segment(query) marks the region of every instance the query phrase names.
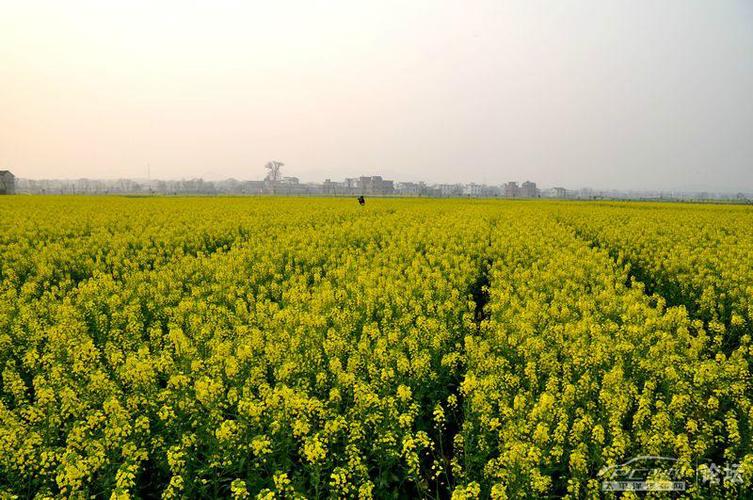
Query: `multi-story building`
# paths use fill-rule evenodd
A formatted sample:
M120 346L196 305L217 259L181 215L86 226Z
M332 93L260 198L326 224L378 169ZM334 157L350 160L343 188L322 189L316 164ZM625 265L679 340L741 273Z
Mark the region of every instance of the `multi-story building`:
M538 198L538 190L535 182L527 181L522 184L520 191L520 196L524 198Z
M15 177L10 171L4 170L0 170L0 195L8 195L15 194L16 188L16 184Z
M475 183L471 183L464 186L463 193L464 195L472 197L481 197L485 195L485 186Z
M555 187L553 188L554 192L554 197L557 198L564 199L568 197L568 190L562 187Z
M355 194L359 189L359 178L346 178L344 182L344 194Z
M335 185L337 184L328 178L323 182L322 187L322 193L325 194L336 194L336 188Z
M357 179L357 189L360 194L381 195L385 195L394 194L394 181L384 179L380 176L362 176Z
M411 182L398 182L395 188L397 193L402 195L409 196L418 196L421 192L422 188L422 184Z
M437 186L439 189L442 197L462 196L464 187L462 184L441 184Z
M511 181L504 184L503 189L503 196L507 198L515 198L519 197L520 193L520 189L516 181Z

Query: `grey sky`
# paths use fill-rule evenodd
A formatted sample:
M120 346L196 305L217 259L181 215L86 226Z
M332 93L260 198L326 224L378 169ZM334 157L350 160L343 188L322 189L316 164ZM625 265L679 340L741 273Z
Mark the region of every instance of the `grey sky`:
M529 179L546 186L753 191L753 2L749 1L411 1L192 2L0 1L0 166L26 178L145 177L148 163L154 178L262 178L264 162L274 158L287 163L283 173L307 180L379 174L400 180L497 183Z

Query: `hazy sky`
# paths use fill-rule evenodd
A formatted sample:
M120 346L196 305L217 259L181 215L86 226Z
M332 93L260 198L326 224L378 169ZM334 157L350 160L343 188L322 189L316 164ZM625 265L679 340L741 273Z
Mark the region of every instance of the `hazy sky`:
M565 1L312 1L67 1L0 0L0 166L26 178L145 177L150 163L152 178L262 178L266 160L285 161L284 174L307 180L378 174L401 180L500 182L531 179L544 186L732 190L753 191L753 0Z

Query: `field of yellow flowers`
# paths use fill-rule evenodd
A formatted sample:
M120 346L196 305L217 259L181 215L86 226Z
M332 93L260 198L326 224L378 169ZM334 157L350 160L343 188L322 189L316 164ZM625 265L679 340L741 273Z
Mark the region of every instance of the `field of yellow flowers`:
M675 479L684 481L687 498L739 498L753 489L753 344L753 210L741 206L474 200L369 199L363 208L352 199L40 197L0 198L0 497L233 498L426 498L615 497L602 489L600 471L638 456L673 457ZM706 481L710 465L735 464L729 481Z

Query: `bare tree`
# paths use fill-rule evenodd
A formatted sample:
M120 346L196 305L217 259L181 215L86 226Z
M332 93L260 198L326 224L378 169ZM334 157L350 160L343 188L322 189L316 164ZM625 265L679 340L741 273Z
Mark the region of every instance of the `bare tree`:
M265 166L268 172L267 171L266 179L267 181L276 182L282 178L281 173L281 167L284 166L284 163L277 161L269 161Z
M269 161L265 166L267 173L265 179L266 182L270 188L273 195L275 192L275 187L277 183L281 180L282 176L281 171L281 167L284 166L284 163L277 161Z

